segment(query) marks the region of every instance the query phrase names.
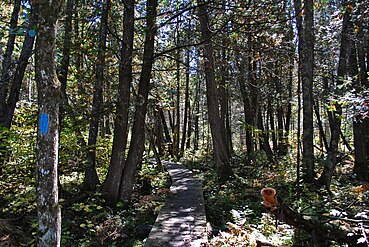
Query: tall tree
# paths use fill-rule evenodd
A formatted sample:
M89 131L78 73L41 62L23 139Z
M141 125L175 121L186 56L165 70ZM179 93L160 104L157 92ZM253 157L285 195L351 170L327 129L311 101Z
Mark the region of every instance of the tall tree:
M35 63L35 73L38 92L38 96L39 126L37 134L37 143L36 184L37 200L38 222L40 236L38 246L60 246L61 234L61 213L58 200L57 176L59 140L59 115L60 93L60 84L57 78L56 71L56 35L58 16L60 12L61 2L57 0L41 0L39 1L34 1L33 4L39 4L40 15L40 19L36 44Z
M314 4L313 0L308 0L304 1L304 9L302 9L300 0L294 0L295 11L299 40L298 46L299 52L299 68L301 71L302 91L303 109L303 140L302 138L303 146L303 163L305 172L304 175L305 182L312 182L315 176L314 159L313 132L314 131L313 124L313 82L314 60Z
M189 90L190 76L190 51L189 47L186 51L186 59L185 66L186 64L185 91L185 102L183 118L183 124L182 133L181 146L180 150L181 156L183 156L185 147L186 139L186 134L188 137L188 141L191 134L190 130L191 132L190 126L187 126L189 122L190 108L190 94ZM186 43L189 44L189 38L191 35L191 27L192 26L188 25L187 30Z
M24 76L26 68L28 64L29 59L32 55L33 48L36 32L36 28L38 20L38 6L31 5L31 10L28 19L27 31L25 37L20 55L18 59L16 68L14 74L11 79L9 76L10 71L10 65L6 65L7 58L4 59L3 69L8 66L8 70L3 70L0 85L0 132L5 130L5 134L0 139L0 164L2 164L6 159L8 155L7 148L7 136L6 131L10 129L16 106L19 99L20 91ZM8 49L11 49L8 44L6 53L8 53ZM9 38L10 40L13 34L10 34ZM11 54L7 54L6 57L10 55ZM0 172L1 174L1 167Z
M116 113L113 144L110 164L107 176L103 186L103 191L106 197L114 201L118 200L121 178L125 162L125 155L127 140L130 97L130 87L132 80L132 58L134 34L134 0L125 0L123 23L123 38L121 46L121 51L119 73L119 84L118 99Z
M76 8L74 0L67 0L66 6L65 10L66 14L64 30L64 38L63 43L62 56L58 72L58 78L61 84L61 96L60 119L60 124L62 129L63 121L63 114L67 114L71 119L72 125L78 139L79 145L83 147L88 146L83 136L80 124L73 109L72 105L68 102L67 87L69 69L71 57L72 35L72 21L73 13L77 13ZM79 54L77 56L76 69L78 74L80 73ZM78 23L75 25L76 39L78 39L78 33L77 31L78 27Z
M155 38L157 30L156 23L157 8L158 2L157 0L147 0L146 7L146 30L144 46L143 61L139 82L138 94L136 98L134 120L132 130L132 136L128 154L122 177L121 178L120 199L124 200L128 200L131 198L133 189L133 184L135 177L137 165L140 163L143 155L145 139L145 121L148 103L148 97L151 85L150 84L153 62Z
M251 59L247 55L246 59L242 59L240 54L237 54L236 57L240 62L238 63L239 77L239 84L241 96L243 104L244 113L245 129L246 149L248 156L249 160L251 158L252 154L254 151L254 145L252 135L252 128L254 120L249 93L247 89L247 81L246 70L249 66L247 65L250 63ZM250 81L251 80L251 76L249 76ZM250 70L249 73L251 74Z
M9 34L5 52L3 56L2 66L0 80L0 119L3 119L5 108L6 100L8 92L9 86L10 77L10 73L12 61L12 57L14 49L16 36L17 32L17 28L21 4L21 0L14 0L13 12L12 13L9 24Z
M357 40L357 54L359 71L358 69L358 82L354 85L358 95L362 96L359 109L361 109L359 112L355 114L353 125L354 142L355 150L355 163L353 171L356 175L358 179L369 182L369 136L368 132L369 126L369 120L368 116L369 108L368 94L363 93L369 89L368 75L369 65L369 43L368 45L369 36L367 32L364 31L369 29L368 19L369 19L368 15L362 15L368 10L369 4L367 1L360 0L357 4L357 11L356 15L357 19L356 24L358 29Z
M66 14L64 30L64 37L62 54L62 58L58 75L59 80L61 84L62 101L61 110L60 108L61 114L63 113L63 109L67 103L67 97L66 93L68 72L70 63L71 40L72 36L72 21L74 5L74 1L72 0L67 0L66 8L65 10Z
M2 167L7 158L8 154L8 136L7 132L10 127L7 115L8 111L7 108L7 104L6 100L8 95L10 76L10 73L12 61L12 57L14 49L16 36L16 30L18 23L19 14L21 5L21 0L15 0L14 3L13 10L9 24L9 34L5 52L3 56L2 66L0 78L0 176L2 173Z
M23 80L28 63L33 53L33 49L37 27L39 11L37 6L31 6L30 17L29 15L27 30L20 55L17 64L13 79L12 79L9 93L6 106L5 124L6 128L10 128L14 114L15 108L16 108L16 104L19 100L19 97Z
M85 170L84 187L86 190L90 190L94 191L99 183L99 179L96 170L96 146L99 129L100 116L101 112L102 102L102 98L104 75L106 45L107 35L107 25L108 17L110 6L110 0L105 0L102 7L100 28L98 48L98 53L96 63L96 69L94 90L90 122L88 144L87 158Z
M329 189L334 171L337 161L338 147L340 135L341 127L341 122L342 108L338 99L328 102L334 110L328 112L329 124L331 136L328 149L328 153L327 157L325 161L324 168L323 172L318 181L321 185L325 185ZM344 6L346 10L343 18L341 35L340 52L338 65L337 72L337 79L332 91L333 97L338 97L340 94L340 89L344 83L344 79L347 74L347 70L348 62L350 51L349 51L351 40L352 25L351 20L351 6Z
M203 53L204 65L206 84L206 92L208 111L209 120L214 150L215 161L218 177L220 181L227 181L233 173L230 164L230 151L226 139L225 127L220 117L218 94L216 84L214 67L213 49L212 40L211 42L212 33L210 29L209 15L207 11L207 6L204 0L199 1L198 13L200 24L201 35L204 48Z
M313 0L305 0L304 3L304 15L305 13L304 24L303 46L302 50L303 54L302 67L301 75L302 75L303 120L303 163L306 169L306 173L305 175L306 181L312 181L315 175L314 164L314 157L313 134L314 129L313 124L313 82L314 60L314 4Z

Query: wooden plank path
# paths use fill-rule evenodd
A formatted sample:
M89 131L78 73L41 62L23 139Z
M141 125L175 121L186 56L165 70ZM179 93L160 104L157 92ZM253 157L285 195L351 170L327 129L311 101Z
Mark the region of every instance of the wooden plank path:
M207 242L206 221L202 185L200 180L195 177L193 173L181 165L168 162L163 162L167 169L172 179L172 184L170 188L171 192L159 214L149 236L143 246L146 247L180 247L201 246L201 244Z

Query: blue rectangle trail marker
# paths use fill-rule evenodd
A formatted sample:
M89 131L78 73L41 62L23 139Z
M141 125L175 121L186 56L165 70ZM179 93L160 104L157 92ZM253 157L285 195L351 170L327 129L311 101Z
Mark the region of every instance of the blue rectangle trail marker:
M40 133L43 134L47 134L48 132L49 119L49 115L47 114L41 114L40 117Z

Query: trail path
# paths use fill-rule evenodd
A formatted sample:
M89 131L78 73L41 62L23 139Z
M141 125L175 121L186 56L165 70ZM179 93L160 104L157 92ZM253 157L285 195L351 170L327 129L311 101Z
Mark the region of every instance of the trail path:
M193 173L181 165L168 162L163 162L171 176L172 180L172 184L170 190L170 194L167 199L157 218L155 223L143 247L180 247L201 246L201 243L207 242L206 223L206 219L201 181L195 177Z

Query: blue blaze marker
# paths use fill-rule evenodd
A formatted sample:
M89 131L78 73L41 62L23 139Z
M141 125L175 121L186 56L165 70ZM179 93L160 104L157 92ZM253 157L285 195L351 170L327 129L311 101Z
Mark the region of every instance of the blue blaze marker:
M48 132L48 127L49 121L48 116L49 118L48 114L41 114L40 117L40 133L43 134L47 134Z
M28 36L35 37L37 33L36 32L34 29L30 29L32 30L29 30L28 34L30 35Z

